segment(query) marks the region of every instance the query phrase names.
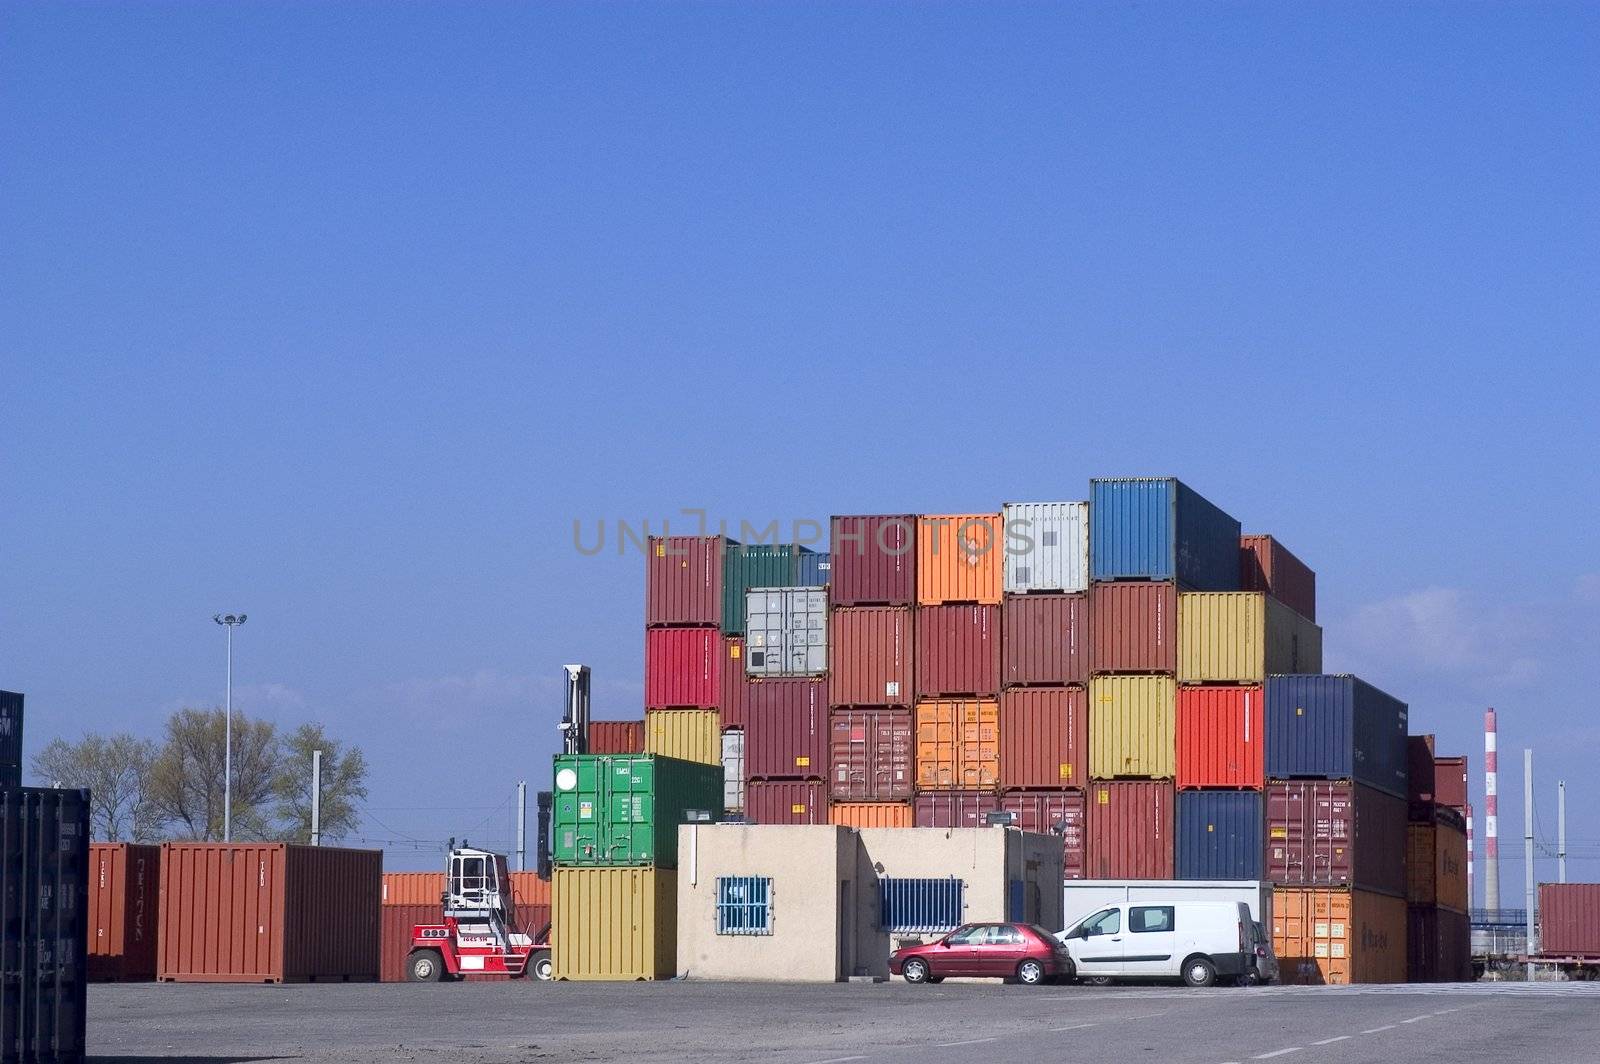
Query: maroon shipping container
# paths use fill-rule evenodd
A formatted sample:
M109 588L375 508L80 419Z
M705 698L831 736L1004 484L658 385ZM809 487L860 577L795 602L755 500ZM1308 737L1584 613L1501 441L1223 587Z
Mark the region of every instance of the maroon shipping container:
M1056 789L1084 786L1088 777L1088 714L1086 690L1082 687L1009 689L1003 692L999 701L1000 783L1002 789Z
M1267 825L1267 877L1277 885L1289 887L1350 887L1404 897L1408 888L1406 866L1408 807L1405 800L1364 785L1343 781L1311 781L1270 782L1266 789Z
M1022 830L1047 834L1060 833L1063 839L1064 879L1085 879L1085 800L1083 790L1052 792L1011 792L1001 797L1001 810L1016 815L1016 825Z
M645 684L647 709L689 708L716 709L721 695L721 668L724 649L720 632L713 628L651 628L646 633Z
M1175 584L1159 582L1094 583L1089 593L1090 645L1090 668L1095 673L1174 673L1176 668L1177 620L1177 593Z
M406 980L406 961L413 943L413 930L417 925L442 923L442 908L438 903L383 905L380 914L380 982L402 982ZM518 929L527 934L536 935L549 924L551 907L547 905L517 905ZM510 977L503 974L475 973L465 975L470 981L507 981Z
M587 752L593 754L642 754L644 750L645 727L643 720L633 721L590 721Z
M825 682L821 680L784 678L755 680L750 683L745 729L745 769L747 778L826 778L829 765L830 736Z
M1087 838L1085 844L1087 879L1173 879L1175 874L1174 816L1175 790L1168 781L1117 780L1091 783L1087 797Z
M1240 590L1266 592L1309 620L1315 621L1316 601L1316 580L1314 572L1271 535L1246 535L1241 537Z
M1471 955L1471 925L1467 914L1429 906L1411 905L1407 911L1407 983L1442 982L1474 982L1474 974Z
M382 851L267 843L165 843L161 849L158 978L164 981L225 982L372 981L379 976L379 914L382 892Z
M720 725L724 730L743 727L748 714L750 680L745 663L745 642L743 637L723 637L723 650L721 673Z
M1453 808L1465 815L1469 803L1468 794L1468 758L1464 756L1435 756L1434 800L1439 804Z
M1540 884L1538 910L1541 950L1544 956L1578 957L1600 960L1600 884L1586 883L1546 884Z
M1089 675L1089 656L1088 596L1084 592L1058 595L1006 595L1003 607L1003 681L1008 686L1087 684Z
M1000 607L992 605L942 605L919 608L916 624L915 670L919 697L958 696L994 697L999 692L1000 650Z
M724 549L732 541L719 536L671 536L649 538L647 545L646 588L646 625L651 626L719 626L722 620Z
M831 709L831 756L830 795L834 800L852 802L902 801L912 797L916 774L913 717L910 710L882 708Z
M915 798L913 806L914 823L916 827L951 828L969 828L986 827L987 814L1001 811L998 795L988 792L964 791L923 792Z
M832 520L830 601L837 606L884 605L908 605L916 603L915 550L916 515L886 515L882 516L835 516Z
M1410 803L1430 803L1434 801L1435 778L1435 761L1434 756L1435 736L1431 734L1421 735L1408 735L1406 742L1407 768L1407 798Z
M752 780L746 784L746 806L744 814L747 821L757 824L780 824L809 825L829 823L827 784L821 781L768 780L761 781Z
M156 979L161 846L118 843L93 843L90 848L89 879L89 916L87 974L90 981L127 981Z
M911 607L853 607L833 609L829 617L829 702L836 706L911 706L914 702L912 659L913 613Z

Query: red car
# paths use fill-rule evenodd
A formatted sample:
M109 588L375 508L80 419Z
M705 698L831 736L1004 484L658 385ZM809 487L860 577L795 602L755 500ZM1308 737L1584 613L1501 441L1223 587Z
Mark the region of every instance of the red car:
M895 950L887 964L891 973L903 976L907 983L938 983L948 976L1001 977L1029 985L1034 985L1073 977L1073 965L1069 953L1049 932L1039 926L1020 923L982 923L963 925L940 940Z

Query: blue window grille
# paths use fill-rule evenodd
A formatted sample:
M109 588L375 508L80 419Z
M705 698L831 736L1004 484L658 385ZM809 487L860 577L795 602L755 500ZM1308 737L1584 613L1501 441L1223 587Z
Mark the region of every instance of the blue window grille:
M736 876L716 878L717 916L717 935L772 935L771 877Z
M964 882L958 879L882 878L879 884L879 929L890 933L927 934L948 932L964 922Z

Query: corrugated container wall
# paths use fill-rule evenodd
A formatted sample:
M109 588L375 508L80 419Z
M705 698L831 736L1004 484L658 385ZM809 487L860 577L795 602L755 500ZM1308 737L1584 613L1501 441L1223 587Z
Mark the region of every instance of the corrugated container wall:
M724 772L724 808L726 812L743 811L745 803L745 786L748 776L745 757L745 736L743 730L732 729L723 731L721 738L722 754L722 764Z
M730 540L719 536L671 536L649 538L647 546L646 587L646 623L650 626L717 626L722 618L723 553Z
M827 631L828 605L825 587L752 588L746 595L746 667L750 676L811 676L826 673L828 644Z
M1089 736L1090 776L1099 780L1126 777L1173 778L1176 769L1175 714L1176 685L1170 676L1096 676L1089 687Z
M995 696L1000 688L1000 608L990 605L925 606L918 611L915 627L915 670L918 697L952 695Z
M1280 981L1287 984L1314 985L1338 985L1405 982L1407 971L1407 917L1404 899L1365 891L1317 889L1276 889L1273 901L1273 947L1279 961Z
M1316 620L1316 575L1308 566L1270 535L1243 535L1240 540L1240 590L1266 592L1299 614L1312 621Z
M23 732L24 728L24 694L0 690L0 788L15 788L21 786Z
M1058 688L1011 688L1003 692L999 703L1000 781L1002 788L1047 790L1081 787L1088 783L1088 710L1086 690L1081 687Z
M556 863L592 866L654 864L668 868L677 866L677 829L688 810L705 810L714 817L722 815L723 785L719 740L719 762L716 766L654 755L559 755L555 757L552 817L552 851Z
M646 712L645 753L711 765L721 765L721 720L718 710L680 709L651 709Z
M716 709L721 693L721 669L724 646L716 630L708 628L653 628L646 631L645 684L647 709Z
M413 944L413 930L417 925L437 923L442 920L442 908L437 900L431 904L385 904L380 911L380 954L379 981L389 983L406 981L407 958Z
M1446 820L1436 819L1429 823L1410 823L1407 828L1407 902L1413 905L1435 906L1463 912L1468 908L1468 887L1466 873L1466 836L1463 826Z
M1061 594L1008 595L1002 607L1002 631L1003 683L1007 686L1049 686L1087 683L1089 676L1089 642L1088 597L1085 593Z
M920 518L917 534L917 574L918 602L923 605L954 603L999 604L1002 598L1005 551L1001 514L978 514L926 515Z
M672 978L676 968L677 872L658 868L560 868L555 869L552 938L554 977L559 980L647 980Z
M1434 907L1411 905L1407 912L1407 982L1472 982L1474 978L1471 950L1471 927L1468 915Z
M387 872L382 874L381 901L383 905L427 905L438 906L444 889L444 876L442 872L413 872L403 873Z
M1087 879L1173 879L1175 862L1174 831L1174 790L1169 782L1141 781L1114 781L1093 783L1088 792L1086 855Z
M801 586L811 586L828 587L831 582L831 554L827 552L817 552L806 550L798 556L797 584Z
M830 795L835 801L876 803L909 800L913 795L916 772L916 764L913 713L908 710L884 708L833 709L831 715Z
M1262 793L1253 791L1188 791L1177 794L1176 877L1185 880L1260 880L1263 874L1264 823Z
M1541 950L1544 955L1600 958L1600 884L1567 883L1561 884L1544 883L1539 886L1538 910Z
M1293 675L1269 677L1266 686L1266 771L1269 779L1317 778L1355 780L1404 798L1407 793L1407 766L1406 747L1408 712L1405 704L1352 675Z
M855 607L834 609L830 619L830 704L837 706L901 706L909 708L915 702L912 646L913 616L910 607Z
M1268 674L1321 672L1322 664L1322 633L1319 627L1264 594L1244 592L1186 592L1179 595L1178 679L1186 683L1262 683Z
M645 725L643 720L628 721L591 721L588 734L587 752L598 754L639 754L644 752Z
M745 645L743 637L724 637L720 684L721 694L719 702L720 724L724 729L743 727L746 718L750 680L744 663Z
M119 843L97 843L90 846L88 897L89 911L88 978L92 981L155 980L157 963L157 919L159 908L160 846Z
M1435 775L1434 798L1437 803L1463 811L1468 807L1468 758L1464 756L1440 756L1435 758Z
M749 822L759 824L828 824L828 805L827 784L820 781L764 780L752 780L747 783L745 817Z
M1170 478L1099 478L1091 480L1091 567L1093 580L1145 580L1174 581L1192 590L1237 590L1240 576L1239 551L1241 531L1239 522L1178 480Z
M1178 595L1173 583L1134 583L1094 584L1089 593L1089 615L1091 635L1089 646L1091 671L1095 673L1174 673L1177 666L1178 620Z
M1264 784L1264 698L1261 686L1180 686L1176 693L1176 782L1180 789L1211 788L1241 788L1260 789Z
M1281 886L1355 887L1405 897L1407 883L1406 866L1407 805L1404 800L1367 786L1341 781L1270 782L1266 789L1267 811L1267 878Z
M1435 736L1431 734L1409 735L1407 739L1407 800L1411 803L1432 803L1435 783L1435 765L1434 754Z
M768 679L752 685L746 725L746 771L749 779L780 778L805 778L824 779L828 773L830 740L825 681L798 679Z
M90 795L82 789L0 788L0 921L4 926L4 985L0 993L0 1044L6 1061L76 1064L85 1054L87 973L85 969L88 905Z
M747 593L750 589L795 586L799 571L798 557L804 548L791 544L730 544L724 551L722 627L724 634L745 635Z
M1056 503L1010 503L1002 507L1006 548L1004 586L1005 592L1020 593L1046 591L1084 591L1088 586L1088 502L1060 502Z
M998 704L993 700L936 700L919 702L916 709L917 786L919 790L994 790L999 784Z
M830 824L859 828L908 828L914 826L913 808L910 802L834 802L830 808Z
M971 792L943 791L919 793L912 804L915 827L954 828L968 828L985 827L987 814L1000 811L999 797L992 792Z
M832 577L830 596L834 606L885 605L912 605L917 599L915 533L917 518L913 515L886 515L882 516L835 516L832 520Z
M161 854L158 978L166 981L217 982L373 981L379 974L378 910L381 906L382 851L267 843L166 843Z
M1085 877L1085 799L1083 790L1050 792L1010 792L1001 797L1001 810L1016 816L1016 826L1022 830L1044 834L1060 834L1063 841L1064 879L1080 879Z

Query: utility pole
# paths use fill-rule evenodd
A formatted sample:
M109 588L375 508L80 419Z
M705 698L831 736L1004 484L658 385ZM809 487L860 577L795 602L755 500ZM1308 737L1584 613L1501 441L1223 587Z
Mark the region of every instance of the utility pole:
M1525 779L1524 796L1525 825L1524 836L1525 864L1525 890L1526 948L1529 958L1526 975L1528 981L1533 982L1535 967L1532 957L1536 950L1534 926L1535 904L1534 827L1533 796L1533 753L1530 747L1524 750L1524 775Z
M227 664L225 719L225 762L223 842L231 842L231 735L232 715L231 711L232 665L231 641L234 628L246 622L246 614L215 614L213 620L226 628Z
M1558 883L1567 883L1566 862L1567 853L1566 838L1566 814L1565 781L1558 781Z
M322 750L313 750L312 767L311 819L310 844L314 846L320 846L321 839L320 820L321 767Z
M527 784L525 780L517 782L517 836L516 843L517 871L525 871L526 844Z

